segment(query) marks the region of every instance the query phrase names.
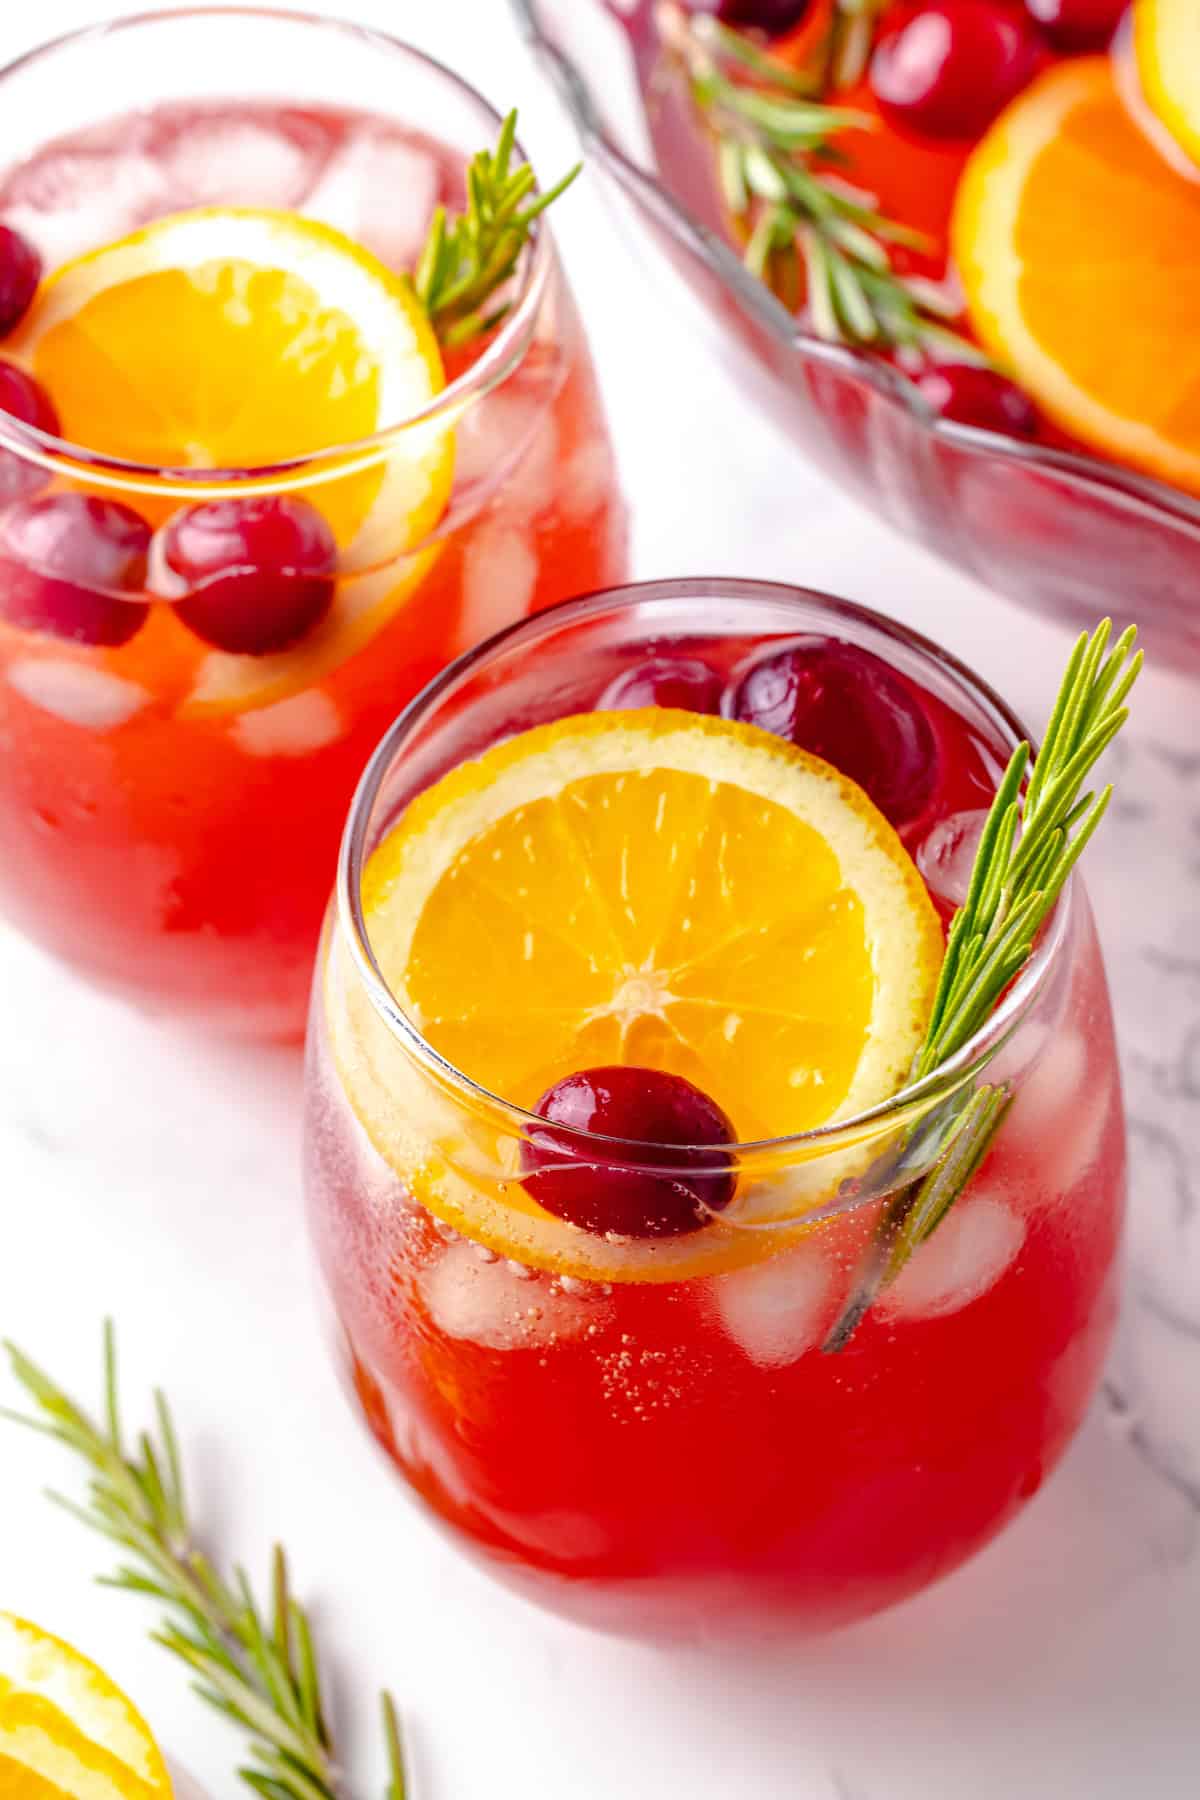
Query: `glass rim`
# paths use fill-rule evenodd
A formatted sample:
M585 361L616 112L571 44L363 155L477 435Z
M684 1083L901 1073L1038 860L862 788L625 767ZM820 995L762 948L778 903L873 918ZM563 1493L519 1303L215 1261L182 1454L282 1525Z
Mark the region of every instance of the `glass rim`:
M337 927L342 930L375 1013L418 1061L469 1101L500 1113L520 1137L547 1126L542 1116L496 1094L469 1076L428 1042L392 992L373 951L360 897L375 800L407 736L458 682L508 644L566 620L587 618L618 602L634 605L666 599L754 599L814 601L834 616L880 632L950 676L1011 736L1011 747L1036 740L990 684L932 639L866 606L811 588L757 578L696 576L626 583L564 600L502 629L447 665L402 710L377 746L353 796L340 848L334 898ZM1004 1046L1051 979L1067 946L1077 878L1072 872L1032 956L988 1019L959 1050L926 1075L860 1112L803 1131L722 1145L679 1145L679 1154L734 1161L804 1145L833 1151L845 1139L865 1132L876 1135L889 1119L922 1112L969 1081ZM650 1144L581 1129L559 1128L574 1143L627 1150L632 1163ZM661 1173L662 1145L656 1143L656 1171Z
M192 496L201 491L208 497L278 492L283 488L347 477L375 463L404 432L433 425L444 418L452 426L474 402L507 378L523 358L533 338L538 313L553 267L553 239L543 214L534 223L529 251L522 257L518 291L494 337L479 358L417 410L367 436L243 470L167 468L101 453L19 420L0 409L0 447L73 479L100 477L112 488ZM477 88L440 59L392 33L356 21L318 12L244 4L228 6L208 3L183 7L153 7L88 23L47 39L0 66L0 88L29 68L75 47L131 29L191 20L256 21L311 28L362 41L369 49L410 58L436 77L448 81L485 114L498 134L503 118ZM516 153L533 168L519 138L515 142Z

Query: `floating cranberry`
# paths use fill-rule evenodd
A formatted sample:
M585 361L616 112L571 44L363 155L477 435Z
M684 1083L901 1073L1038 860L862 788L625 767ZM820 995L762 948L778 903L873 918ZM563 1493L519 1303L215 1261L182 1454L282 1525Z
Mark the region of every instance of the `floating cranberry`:
M1127 8L1128 0L1024 0L1027 11L1040 26L1055 48L1067 52L1102 50L1108 46Z
M199 637L225 651L259 655L287 648L303 637L328 611L335 591L336 543L326 519L303 498L282 496L221 500L197 504L176 514L166 525L155 548L152 573L156 592L177 601L177 614Z
M29 241L10 227L0 225L0 338L11 332L28 310L41 278L42 264L40 255Z
M696 713L713 714L719 711L722 687L720 676L699 658L661 656L650 658L617 676L605 689L597 704L598 709L629 709L652 706L678 708Z
M1038 39L1028 19L993 0L931 0L881 39L870 64L870 84L885 116L899 126L938 139L971 139L980 135L1004 107L1032 78L1040 61Z
M877 657L848 642L814 636L797 640L749 668L732 696L734 717L783 737L827 761L860 785L894 825L900 826L922 815L932 798L938 774L937 742L930 722L914 692Z
M1038 431L1038 417L1035 407L1024 391L1007 378L988 368L963 364L934 367L920 377L916 385L936 413L946 419L1009 436L1032 439Z
M24 423L53 436L58 435L59 423L56 411L41 385L14 364L0 358L0 409ZM50 479L50 472L15 451L0 448L0 503L37 493Z
M144 585L151 529L129 506L91 496L66 492L16 502L0 513L0 615L10 624L95 646L116 647L131 639L146 618L148 607L138 596Z
M772 37L783 36L798 26L810 10L812 0L684 0L687 11L714 14L721 22L731 26L756 29Z
M736 1182L723 1151L735 1139L732 1124L719 1106L682 1076L635 1066L612 1066L577 1072L556 1083L538 1102L536 1112L563 1131L533 1130L522 1147L523 1183L531 1195L550 1213L589 1232L630 1237L674 1237L700 1229L731 1200ZM608 1145L581 1141L574 1133L591 1133L625 1143Z

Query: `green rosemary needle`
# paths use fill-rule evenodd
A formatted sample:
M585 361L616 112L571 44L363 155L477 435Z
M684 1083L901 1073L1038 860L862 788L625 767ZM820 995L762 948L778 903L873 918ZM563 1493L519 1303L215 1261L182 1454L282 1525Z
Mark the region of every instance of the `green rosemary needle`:
M468 166L466 211L451 215L440 205L436 210L412 280L416 292L442 344L452 348L494 328L506 314L510 303L502 297L490 304L512 278L535 221L578 176L578 164L553 187L532 199L536 178L527 163L512 164L517 121L515 108L504 121L494 150L481 150Z
M268 1608L259 1607L244 1570L236 1568L231 1581L222 1577L199 1545L187 1507L178 1437L162 1392L154 1394L156 1426L127 1447L121 1425L114 1332L110 1321L104 1328L104 1415L97 1423L14 1345L5 1342L13 1373L35 1410L31 1417L0 1409L0 1415L49 1436L73 1451L91 1470L87 1501L81 1505L51 1494L69 1513L116 1544L125 1560L101 1583L156 1600L165 1615L152 1638L192 1671L194 1692L243 1731L253 1763L238 1770L242 1782L265 1800L351 1800L338 1764L325 1708L313 1631L307 1613L292 1594L284 1550L275 1547ZM384 1800L407 1800L399 1718L388 1694L382 1700L388 1779Z
M987 817L974 861L966 899L954 917L924 1043L913 1064L912 1080L928 1076L966 1045L985 1023L1025 963L1070 874L1108 807L1112 791L1082 792L1090 772L1128 719L1126 700L1142 666L1142 653L1134 650L1136 628L1128 628L1109 649L1111 622L1106 620L1075 643L1040 751L1030 768L1030 746L1024 741L1014 750ZM887 1198L849 1300L823 1348L841 1350L878 1296L940 1224L982 1161L1012 1099L1006 1085L985 1085L953 1096L942 1121L942 1147L929 1173Z
M958 301L926 278L901 276L892 267L889 246L928 250L929 239L880 212L873 196L849 184L838 171L838 135L875 124L871 116L822 100L834 80L827 63L871 41L878 9L870 0L844 0L834 17L829 53L821 70L795 72L709 15L690 16L669 0L659 11L664 43L686 69L694 100L715 137L717 173L724 203L744 236L743 261L793 311L804 301L811 330L823 340L862 347L941 353L959 362L986 362L979 349L950 328L961 309Z

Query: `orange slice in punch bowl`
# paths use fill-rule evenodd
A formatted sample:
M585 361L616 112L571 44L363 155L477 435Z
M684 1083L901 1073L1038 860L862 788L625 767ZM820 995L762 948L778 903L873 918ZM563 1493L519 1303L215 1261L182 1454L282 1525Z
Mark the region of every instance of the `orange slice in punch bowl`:
M251 208L204 208L163 218L128 237L64 265L45 282L18 335L6 348L28 366L53 397L66 438L100 453L151 467L237 471L275 465L357 442L424 409L446 385L438 343L410 284L342 233L291 213ZM437 553L423 545L445 511L453 476L454 434L440 422L400 431L387 458L324 460L333 479L266 478L267 490L299 492L325 515L337 540L344 572L331 613L293 651L255 657L207 651L163 607L154 622L155 654L186 660L190 684L184 710L216 713L269 703L308 686L363 645L396 614ZM157 524L184 501L149 491L123 495Z
M1059 63L1010 104L972 153L960 184L952 225L952 250L964 287L971 322L986 349L1008 368L1051 420L1097 453L1193 493L1200 491L1200 185L1184 178L1160 155L1123 105L1108 58L1090 57Z
M942 955L942 931L924 884L892 828L857 786L822 761L750 725L666 709L579 715L521 733L452 771L412 803L371 856L362 887L370 943L392 992L437 1051L488 1091L529 1109L557 1079L584 1068L622 1063L670 1071L695 1083L726 1111L742 1143L800 1131L853 1115L896 1092L924 1034ZM574 1228L543 1211L520 1182L513 1134L479 1132L395 1041L335 945L326 968L328 1030L344 1093L376 1148L432 1212L503 1254L572 1275L654 1281L754 1260L779 1248L779 1235L717 1220L684 1238L619 1242ZM822 1195L838 1183L828 1161L812 1165Z
M8 1614L0 1613L0 1797L10 1800L171 1800L172 1786L165 1762L146 1724L131 1702L97 1666L51 1634Z
M1131 42L1134 76L1142 99L1200 176L1200 9L1193 0L1134 0L1131 15Z

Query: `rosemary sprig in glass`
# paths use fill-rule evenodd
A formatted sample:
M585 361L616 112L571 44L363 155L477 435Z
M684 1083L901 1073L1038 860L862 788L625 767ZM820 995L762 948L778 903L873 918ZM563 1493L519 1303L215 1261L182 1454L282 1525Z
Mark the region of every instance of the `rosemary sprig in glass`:
M510 307L502 292L514 273L535 221L572 183L582 167L578 164L552 188L530 200L536 180L528 163L512 164L518 115L515 109L505 118L494 150L480 150L467 169L467 210L451 216L441 205L436 209L412 282L443 346L455 347L498 326Z
M849 184L837 170L839 133L875 124L867 114L823 102L824 77L788 69L750 41L707 15L689 16L669 1L661 10L663 40L685 67L696 104L715 137L718 180L726 207L744 237L743 261L793 311L804 302L812 332L826 341L865 347L940 353L960 362L986 362L980 350L949 327L962 307L935 282L894 271L888 246L929 250L928 238L881 213L873 196ZM855 13L873 29L871 8L859 7Z
M262 1800L351 1800L345 1775L338 1765L323 1698L317 1654L310 1619L291 1592L284 1550L274 1549L269 1606L261 1608L241 1567L224 1580L200 1547L187 1507L178 1437L163 1393L154 1393L156 1428L126 1447L119 1402L114 1332L109 1322L104 1331L104 1415L99 1424L10 1342L4 1344L13 1372L36 1411L29 1417L0 1408L0 1415L51 1437L78 1455L92 1472L84 1506L51 1494L69 1513L116 1544L125 1559L102 1584L153 1598L165 1611L154 1640L185 1664L194 1676L194 1692L245 1732L253 1763L237 1773ZM407 1792L398 1715L390 1694L383 1694L383 1728L389 1775L384 1800L404 1800Z
M1067 879L1108 807L1111 784L1097 794L1083 791L1088 775L1128 719L1126 700L1143 663L1132 626L1108 649L1112 623L1106 620L1075 643L1039 754L1030 766L1030 744L1023 742L1015 748L991 807L977 849L966 899L954 917L925 1039L911 1073L914 1082L930 1074L961 1050L985 1023L1029 957ZM942 1147L929 1173L887 1198L850 1298L823 1348L841 1350L878 1296L947 1215L985 1155L1013 1097L1006 1085L984 1085L952 1098L942 1124Z

